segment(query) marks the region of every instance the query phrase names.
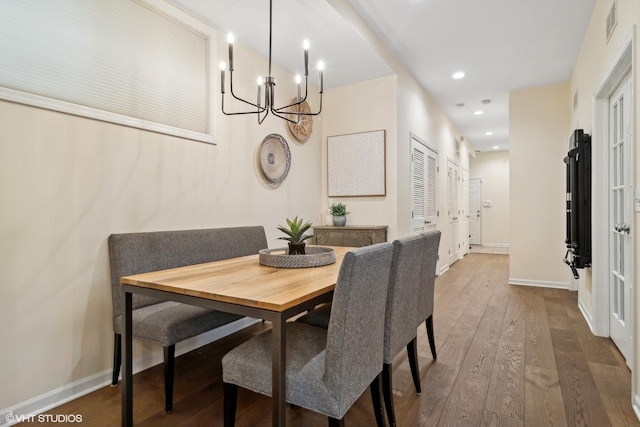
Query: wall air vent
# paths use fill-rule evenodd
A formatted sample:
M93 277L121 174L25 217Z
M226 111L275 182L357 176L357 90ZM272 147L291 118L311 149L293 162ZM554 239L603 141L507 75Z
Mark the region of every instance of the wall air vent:
M618 1L614 0L607 16L606 25L606 41L608 42L614 30L617 25L617 2Z

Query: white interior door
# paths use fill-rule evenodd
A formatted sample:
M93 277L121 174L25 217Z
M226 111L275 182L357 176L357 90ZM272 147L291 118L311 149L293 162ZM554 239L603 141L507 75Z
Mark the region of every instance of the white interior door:
M473 245L482 245L482 223L481 219L482 207L482 178L473 178L469 180L469 242Z
M633 287L632 278L632 235L631 231L632 217L632 185L631 102L631 80L629 74L610 98L609 161L610 213L610 336L630 365L632 352L633 321L632 310Z
M459 192L459 166L450 160L448 162L447 174L448 184L448 210L449 238L449 265L451 265L459 259L459 250L460 246L459 241L459 215L460 215L458 198Z
M432 149L412 135L412 182L411 186L412 198L412 234L438 229L437 190L438 160L436 151Z
M461 257L470 252L469 251L469 224L470 220L469 209L469 173L466 168L462 168L461 181L461 189L460 220L460 229Z

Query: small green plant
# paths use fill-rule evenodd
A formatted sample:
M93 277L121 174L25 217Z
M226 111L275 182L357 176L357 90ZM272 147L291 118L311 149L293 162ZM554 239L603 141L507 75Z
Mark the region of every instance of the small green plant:
M347 205L340 202L331 205L329 208L331 215L336 216L343 216L349 213L348 211L347 213Z
M278 225L278 229L287 235L286 237L279 237L279 239L288 241L295 244L304 242L307 239L314 237L312 234L304 234L312 225L311 221L307 221L306 224L303 219L296 216L293 220L286 219L289 228L282 226Z

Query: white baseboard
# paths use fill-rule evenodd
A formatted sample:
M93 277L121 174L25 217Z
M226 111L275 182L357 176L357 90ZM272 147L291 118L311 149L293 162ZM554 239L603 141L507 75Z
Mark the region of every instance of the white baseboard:
M581 301L579 297L578 300L578 307L588 325L589 328L593 335L598 335L594 333L595 328L594 330L593 320L591 314L586 308L584 305L583 301Z
M479 246L485 247L500 248L510 248L510 244L504 243L483 243Z
M526 279L508 278L508 284L512 285L529 286L550 288L565 289L569 290L569 286L570 286L568 282L561 282L543 281Z
M0 427L8 427L23 421L38 422L37 415L111 384L112 369L111 367L103 371L89 376L9 407L0 410ZM176 357L236 332L260 321L252 318L243 318L238 320L176 344ZM138 373L163 362L163 352L160 348L151 355L133 362L133 374Z
M445 264L445 265L441 267L437 273L438 277L439 276L446 272L449 268L449 264Z
M634 412L635 413L637 418L640 420L640 395L636 394L633 397L632 407Z

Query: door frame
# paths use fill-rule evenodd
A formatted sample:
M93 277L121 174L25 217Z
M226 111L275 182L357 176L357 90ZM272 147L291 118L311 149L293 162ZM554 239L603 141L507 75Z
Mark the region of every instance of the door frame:
M632 71L632 56L635 33L635 27L594 94L594 120L592 140L592 158L601 160L592 163L592 257L593 261L592 270L592 301L588 302L583 301L584 296L579 295L579 305L594 334L601 336L609 336L609 190L609 148L607 143L609 136L609 98L620 84L628 73ZM635 105L635 87L633 87L631 105ZM633 131L631 146L635 146L636 137ZM591 313L586 309L585 304L594 308ZM636 308L634 303L633 312L634 320L636 317ZM632 151L629 155L634 156L636 152ZM637 331L633 331L635 340ZM600 284L607 284L607 286L597 286Z
M451 266L461 258L460 254L461 248L459 235L460 231L460 200L462 191L461 190L461 163L459 159L447 156L447 163L447 210L446 225L449 232L449 244L448 253L451 249L452 242L455 248L456 245L458 250L447 255L448 265ZM450 189L449 185L450 179L448 174L450 162L454 166L451 171L455 170L457 174L457 178L454 183L456 193L455 198L455 202L458 213L450 213L449 208ZM456 236L452 236L451 233L450 221L456 222ZM458 237L455 240L454 237Z
M592 134L592 150L594 159L602 159L592 163L592 257L593 261L592 272L592 288L591 301L584 301L585 295L578 295L579 307L594 334L608 337L610 332L609 315L610 306L609 289L609 249L609 148L608 144L609 132L609 98L623 81L628 73L632 75L631 106L635 109L636 102L633 48L636 44L636 30L634 26L593 95L594 120ZM637 314L636 289L632 298L632 336L633 342L630 368L632 372L632 401L637 414L640 409L640 399L637 393L637 357L638 329L636 325ZM631 151L628 155L635 159L636 129L632 127ZM632 262L631 276L635 286L635 269ZM636 222L632 220L632 238L636 233ZM635 260L634 243L631 248L631 259ZM592 307L591 313L586 307ZM634 212L631 218L635 218Z

